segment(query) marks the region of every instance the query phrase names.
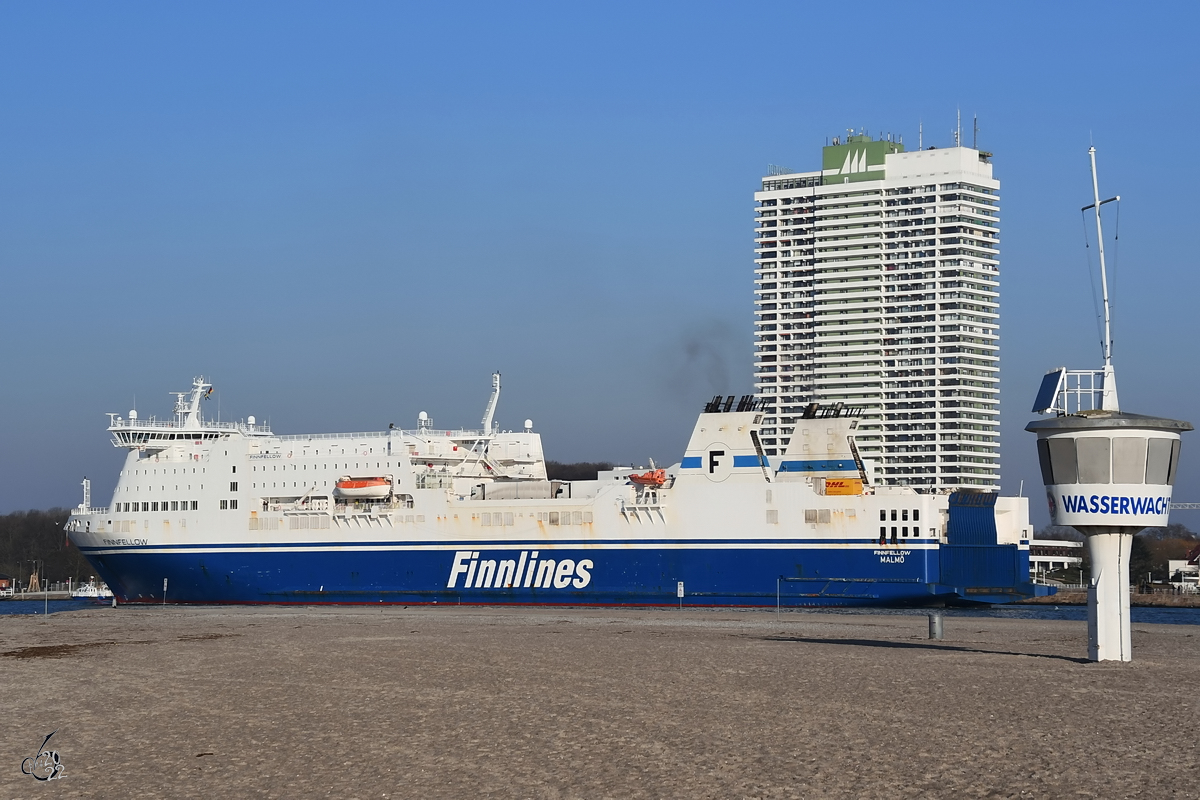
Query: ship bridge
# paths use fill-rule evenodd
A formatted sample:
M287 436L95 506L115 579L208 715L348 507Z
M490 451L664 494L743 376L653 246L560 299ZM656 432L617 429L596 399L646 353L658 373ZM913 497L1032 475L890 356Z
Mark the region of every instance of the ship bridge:
M110 423L108 430L113 434L113 446L141 450L161 450L174 445L189 443L198 444L232 434L247 436L271 436L271 431L268 425L257 425L253 416L242 422L223 422L204 419L200 412L201 402L212 394L213 386L202 377L196 377L190 392L175 392L176 400L173 419L160 420L153 417L144 420L138 419L136 410L131 410L127 419L115 413L109 413Z

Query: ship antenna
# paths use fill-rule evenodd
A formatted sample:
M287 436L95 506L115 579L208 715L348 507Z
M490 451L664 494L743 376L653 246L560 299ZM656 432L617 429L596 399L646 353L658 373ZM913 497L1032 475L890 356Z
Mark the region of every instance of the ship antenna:
M1099 197L1095 146L1089 146L1089 152L1094 201L1092 205L1086 206L1081 210L1094 209L1096 222L1101 279L1104 322L1104 337L1103 344L1104 366L1102 404L1102 409L1108 411L1119 411L1115 374L1112 362L1112 340L1110 302L1108 289L1101 216L1101 206L1112 201L1119 201L1119 195L1101 202Z
M485 411L482 421L483 429L485 434L491 434L494 415L497 406L501 388L501 373L498 371L492 374L492 390Z

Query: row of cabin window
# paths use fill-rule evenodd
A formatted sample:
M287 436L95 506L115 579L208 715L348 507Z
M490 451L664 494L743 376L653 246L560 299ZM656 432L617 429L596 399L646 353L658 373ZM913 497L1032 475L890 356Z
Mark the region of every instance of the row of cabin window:
M880 526L880 531L879 544L887 544L887 526ZM897 526L891 526L891 543L895 545L898 541L897 530ZM909 528L905 525L901 530L901 534L904 538L909 536ZM912 536L915 537L919 536L919 528L915 526L912 529Z
M397 465L397 463L389 462L376 462L376 468L389 468ZM302 470L307 470L307 464L292 463L293 471ZM272 471L282 470L286 472L287 464L280 465L272 465ZM333 469L350 469L348 461L340 467L336 462L333 466ZM371 469L369 462L365 468L360 466L360 462L355 462L354 469ZM252 465L252 471L259 471L257 465ZM328 469L328 464L322 464L320 469ZM266 465L263 465L262 471L266 472ZM232 470L236 473L236 465ZM314 470L318 467L313 464Z
M220 510L236 510L238 507L238 499L231 499L229 500L220 500Z
M577 525L593 523L593 513L590 511L582 512L578 511L572 512L556 512L538 512L536 516L538 521L545 522L551 525ZM506 517L506 524L513 524L508 522ZM497 513L492 516L498 516Z
M901 521L909 521L909 509L899 509ZM911 519L915 522L920 521L920 509L913 509ZM880 509L880 521L888 521L888 509ZM890 521L897 521L897 517L898 513L897 509L890 509Z
M147 511L184 511L189 510L198 510L198 501L154 501L130 502L116 502L116 513Z
M152 440L167 440L196 441L197 443L202 439L216 439L221 434L189 434L181 433L177 434L155 433L131 433L126 435L126 440L130 442L142 442Z
M1116 437L1098 436L1091 437L1039 439L1038 444L1039 459L1043 480L1046 485L1065 484L1131 484L1174 485L1181 441L1177 439L1134 437Z

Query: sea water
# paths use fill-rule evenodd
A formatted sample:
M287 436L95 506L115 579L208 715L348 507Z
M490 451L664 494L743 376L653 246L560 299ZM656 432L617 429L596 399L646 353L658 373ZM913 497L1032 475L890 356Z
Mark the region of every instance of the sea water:
M1087 618L1087 606L1011 605L986 608L955 608L937 609L946 617L983 617L1004 619L1059 620L1086 622ZM12 600L0 601L0 616L4 615L56 613L103 607L88 599L52 600L48 604L41 600ZM1136 607L1131 607L1131 622L1135 624L1177 624L1200 625L1200 608L1152 607ZM935 609L904 608L900 609L878 608L821 608L801 609L784 607L784 613L827 613L857 615L892 615L925 616ZM138 604L137 608L149 607Z
M813 613L872 614L926 616L932 611L939 611L946 617L983 617L1003 619L1017 619L1087 621L1087 606L1019 605L1007 605L984 608L906 609L860 608L802 609ZM1200 625L1200 608L1156 607L1143 607L1133 606L1130 610L1132 624L1181 624ZM784 609L790 612L799 609Z
M43 600L6 600L0 601L0 615L36 614L40 615L47 612L51 614L97 607L93 601L88 599L73 599L69 600L51 600L47 602Z

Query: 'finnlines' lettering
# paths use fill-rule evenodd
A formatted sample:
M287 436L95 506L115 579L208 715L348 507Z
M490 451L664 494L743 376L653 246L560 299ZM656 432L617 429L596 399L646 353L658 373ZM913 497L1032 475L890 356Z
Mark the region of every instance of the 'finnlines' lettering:
M589 585L594 564L591 559L582 559L577 562L571 559L539 559L539 551L522 551L518 559L480 560L480 551L456 551L447 587L456 589L460 576L466 576L461 588L551 588L564 589L570 587L581 589Z
M1065 511L1069 513L1080 513L1126 515L1159 515L1168 513L1170 498L1151 497L1097 496L1086 497L1081 495L1062 495L1062 501Z

